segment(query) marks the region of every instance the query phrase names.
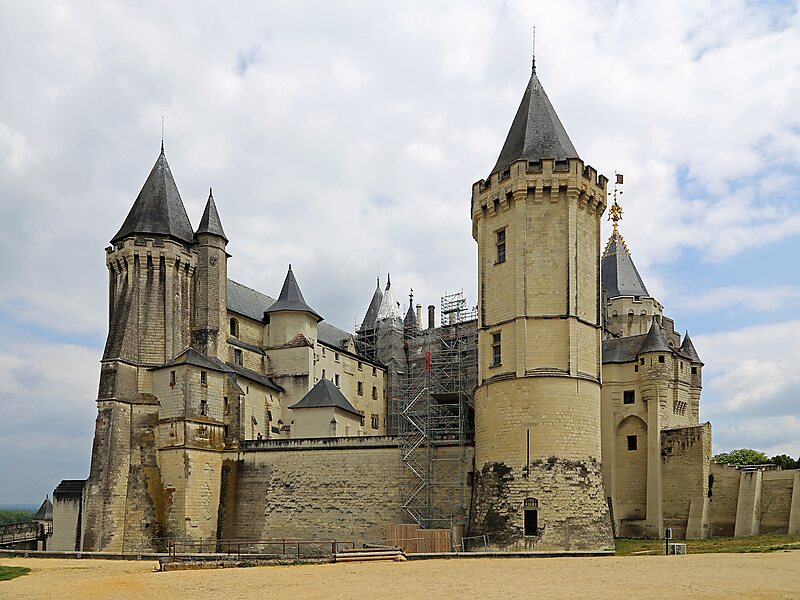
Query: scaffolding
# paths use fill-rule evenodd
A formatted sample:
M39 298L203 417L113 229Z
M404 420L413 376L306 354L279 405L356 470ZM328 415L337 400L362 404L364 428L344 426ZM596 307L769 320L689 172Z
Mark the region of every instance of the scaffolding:
M467 307L463 291L441 297L441 326L419 332L417 336L407 340L408 364L396 413L398 417L398 442L404 471L400 483L400 495L403 509L411 520L422 528L447 528L465 524L465 486L467 467L466 445L471 438L472 389L477 376L476 309Z

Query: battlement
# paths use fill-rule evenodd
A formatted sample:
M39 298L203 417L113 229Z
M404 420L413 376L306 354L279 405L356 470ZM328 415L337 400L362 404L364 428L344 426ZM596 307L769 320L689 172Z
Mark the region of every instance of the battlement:
M511 178L512 174L518 176L525 174L531 174L547 176L558 174L580 174L585 179L605 191L608 180L604 175L598 173L596 169L590 165L586 165L579 159L556 160L552 159L542 159L540 160L517 160L502 171L494 171L485 179L481 179L473 184L473 197L478 194L490 189Z
M181 265L192 271L197 265L198 251L188 246L170 238L147 238L139 236L133 238L128 238L113 245L105 247L106 257L106 264L109 269L119 273L128 269L128 260L135 257L151 259L155 257L174 260L176 265Z

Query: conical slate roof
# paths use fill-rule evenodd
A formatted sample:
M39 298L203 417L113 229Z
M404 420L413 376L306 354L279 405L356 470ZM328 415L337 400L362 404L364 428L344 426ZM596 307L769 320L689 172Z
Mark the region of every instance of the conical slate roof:
M611 236L607 245L601 261L601 285L609 299L621 296L649 296L645 286L633 262L627 247L622 237L618 231L614 231Z
M548 159L560 160L579 157L565 129L560 121L541 84L534 68L531 77L496 164L491 172L504 169L513 161L521 159L533 160Z
M387 283L376 319L376 322L387 320L400 322L403 319L397 303L394 299L390 288L391 288L390 278L387 274Z
M417 326L417 321L416 314L414 310L413 304L409 304L409 307L404 319L404 327L410 329L416 330Z
M167 162L162 144L161 152L122 226L111 241L113 243L136 234L155 234L169 236L189 244L193 242L194 232Z
M210 189L207 203L196 234L201 234L205 233L220 236L227 242L229 241L225 235L217 209L214 200L212 190Z
M690 337L687 330L686 332L680 348L680 352L685 356L692 362L696 362L700 363L702 362L698 355Z
M327 379L323 378L297 403L288 408L293 409L313 408L326 407L335 407L358 416L363 415L349 402L336 385Z
M643 342L641 349L639 350L639 354L650 352L672 352L663 330L660 325L654 317L649 330Z
M51 502L47 496L36 513L33 515L32 520L37 521L53 521L53 506Z
M380 288L379 278L377 281L376 288L369 305L361 325L361 329L373 329L383 297L383 294Z
M322 321L322 317L306 303L292 270L290 265L277 301L264 311L267 314L282 311L306 312L314 316L318 321Z

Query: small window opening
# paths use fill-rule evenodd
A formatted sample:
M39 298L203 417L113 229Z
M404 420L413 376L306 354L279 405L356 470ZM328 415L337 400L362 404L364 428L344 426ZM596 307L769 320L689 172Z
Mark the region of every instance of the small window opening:
M357 364L358 370L363 370L363 363L360 361L359 360Z
M371 414L371 425L372 429L378 429L380 425L380 418L378 414Z
M340 385L340 376L337 372L335 375L334 373L334 382L337 387L341 386Z
M640 365L645 365L645 360L644 358L640 358Z
M627 438L627 447L629 451L634 451L638 449L638 443L637 436L635 435L628 435Z
M698 372L697 367L693 366L691 369L691 373L692 375L696 375Z
M340 361L340 357L339 353L335 353L335 361L338 362Z
M502 263L506 261L506 229L502 229L496 232L497 263Z
M492 367L496 367L501 366L501 332L496 333L492 334Z
M372 399L376 400L378 397L377 391L377 387L376 386L372 386Z
M326 378L326 369L322 369L322 371L321 378L324 379Z
M665 356L663 355L659 355L658 360L659 363L664 363L665 361Z
M170 372L170 386L175 386L176 384L176 372L177 371L173 370L171 371Z
M208 407L207 402L205 399L201 399L200 402L200 415L205 416L207 415L207 411Z
M238 322L235 318L231 318L230 321L230 335L233 337L239 337L239 329Z
M377 375L377 370L375 366L373 366L372 369L372 375L375 376Z
M358 395L363 396L363 382L359 381L357 384L357 391Z
M234 363L237 365L242 366L243 364L243 354L242 350L238 349L234 349Z
M201 385L207 385L207 372L205 371L201 371L200 374L200 381Z
M229 401L227 396L223 398L223 409L225 415L229 414Z
M625 390L623 393L623 404L635 404L635 390Z

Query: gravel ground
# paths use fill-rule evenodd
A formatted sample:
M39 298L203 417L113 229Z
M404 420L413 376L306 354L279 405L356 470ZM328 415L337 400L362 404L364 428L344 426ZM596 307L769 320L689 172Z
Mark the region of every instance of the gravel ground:
M220 598L226 600L272 598L371 599L436 598L576 598L609 599L656 598L661 599L800 598L800 550L762 554L713 554L674 556L643 556L584 558L516 559L466 559L279 566L193 571L157 572L157 562L18 558L0 559L0 564L31 567L31 574L0 584L0 598L11 599L109 599L160 600Z

